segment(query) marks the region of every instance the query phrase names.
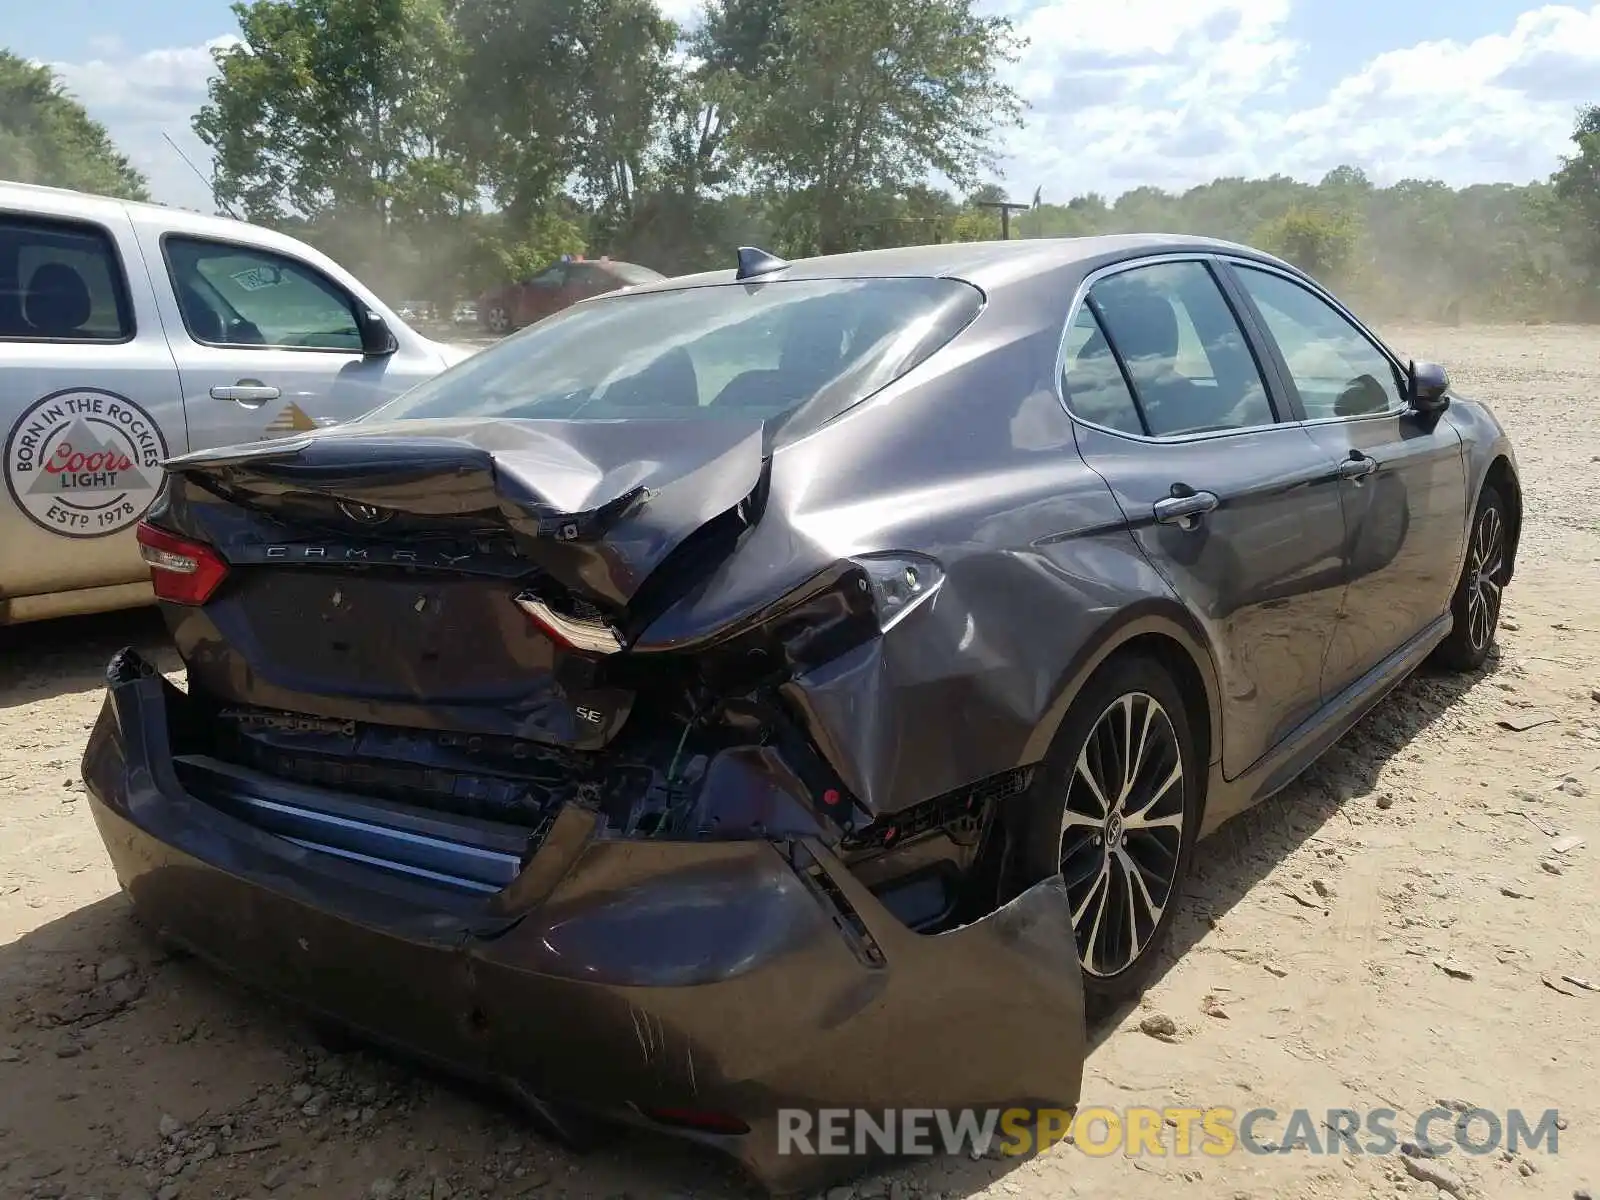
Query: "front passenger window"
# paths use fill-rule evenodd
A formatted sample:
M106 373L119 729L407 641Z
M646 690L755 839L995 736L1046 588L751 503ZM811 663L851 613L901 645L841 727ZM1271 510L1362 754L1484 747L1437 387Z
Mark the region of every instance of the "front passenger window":
M1338 311L1309 290L1278 274L1237 264L1234 272L1260 312L1286 363L1309 420L1379 414L1406 408L1405 394L1395 365Z
M169 236L165 241L170 274L186 327L194 340L207 345L284 348L362 353L362 339L355 317L355 299L314 269L294 259L257 248Z
M1103 325L1111 347L1126 369L1149 432L1155 436L1174 436L1272 425L1275 417L1258 365L1228 302L1205 263L1188 261L1157 264L1118 272L1093 285L1088 297Z

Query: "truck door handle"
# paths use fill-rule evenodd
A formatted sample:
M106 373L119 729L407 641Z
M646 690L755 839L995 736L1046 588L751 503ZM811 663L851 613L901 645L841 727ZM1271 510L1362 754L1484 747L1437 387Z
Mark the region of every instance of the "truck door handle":
M256 381L242 381L230 386L222 385L211 387L209 394L213 399L232 401L248 407L255 407L268 401L278 399L281 394L279 387L262 384Z
M1359 480L1377 471L1379 465L1377 460L1358 451L1352 450L1349 458L1340 463L1337 469L1338 476L1342 479Z
M1153 505L1155 521L1165 524L1175 524L1184 529L1194 529L1200 516L1214 511L1219 506L1219 499L1215 494L1203 491L1196 492L1185 489L1185 494L1171 496L1158 501Z

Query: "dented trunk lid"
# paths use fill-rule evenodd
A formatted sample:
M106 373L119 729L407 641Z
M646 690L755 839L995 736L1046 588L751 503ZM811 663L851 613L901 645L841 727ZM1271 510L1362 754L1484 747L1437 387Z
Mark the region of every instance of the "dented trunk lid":
M378 543L396 535L507 535L528 562L588 599L618 611L626 607L647 577L692 533L753 494L764 471L761 420L734 418L691 422L668 419L586 420L419 420L338 428L286 441L191 454L167 461L167 471L245 510L283 522L287 532L315 535L308 544Z
M577 749L598 749L617 735L633 706L636 689L607 682L594 658L549 635L517 601L530 596L564 617L625 631L636 626L640 609L665 602L658 573L690 581L732 546L704 535L750 521L764 470L761 422L732 419L715 421L417 421L330 430L295 440L192 454L168 461L172 487L154 519L216 547L231 566L227 582L201 610L168 612L193 685L222 703L344 720L535 741Z

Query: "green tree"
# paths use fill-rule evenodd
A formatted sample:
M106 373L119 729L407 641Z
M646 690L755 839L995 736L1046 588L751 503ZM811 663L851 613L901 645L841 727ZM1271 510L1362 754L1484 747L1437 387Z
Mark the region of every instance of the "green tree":
M1358 226L1348 213L1337 209L1297 205L1280 217L1265 224L1257 231L1254 240L1259 247L1292 263L1316 278L1331 283L1340 280L1354 258L1358 237Z
M1547 224L1558 230L1578 258L1591 285L1600 283L1600 104L1580 107L1571 136L1576 152L1562 157L1560 169L1552 176L1553 192L1545 201L1541 215Z
M605 229L625 225L631 218L636 197L647 187L662 124L677 79L669 60L679 32L651 0L554 0L510 4L504 0L456 0L454 17L463 49L463 73L469 85L461 95L459 120L465 142L500 206L524 220L550 203L573 180Z
M771 192L790 250L845 250L870 212L869 197L904 193L937 172L965 191L996 164L992 141L997 130L1020 121L1021 103L997 73L1022 45L1005 18L976 16L970 0L791 0L776 11L759 44L777 48L761 72L744 82L733 138L741 159L759 184Z
M69 96L51 68L35 64L7 51L0 50L0 178L74 189L134 200L149 199L145 177L115 148L104 126L90 118L81 104Z
M272 225L297 216L319 247L372 278L375 287L390 294L455 288L449 264L464 235L462 219L478 205L476 184L454 140L451 119L461 84L460 55L443 0L243 0L233 6L244 41L216 53L217 73L209 85L209 101L194 118L194 129L215 154L215 190L220 202L248 219Z
M209 84L209 101L193 120L196 133L217 155L217 195L255 219L270 219L291 211L313 218L334 212L363 213L383 223L394 214L394 200L415 183L408 175L418 163L443 155L458 66L453 35L441 0L243 0L233 6L244 43L216 51L218 73ZM467 191L461 181L450 177L446 191ZM435 170L428 178L433 189L446 180Z

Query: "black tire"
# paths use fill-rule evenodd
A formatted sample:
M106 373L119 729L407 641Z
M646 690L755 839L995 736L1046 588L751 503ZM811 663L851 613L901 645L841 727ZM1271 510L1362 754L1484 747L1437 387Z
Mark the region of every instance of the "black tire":
M1503 589L1510 581L1510 528L1506 504L1496 488L1486 483L1480 494L1468 537L1462 570L1450 607L1454 622L1451 634L1434 650L1434 661L1447 669L1459 672L1475 672L1483 666L1494 646L1501 610Z
M1142 994L1157 964L1188 875L1199 825L1205 766L1197 750L1180 689L1168 671L1151 658L1131 655L1110 659L1081 690L1059 730L1023 806L1016 862L1031 882L1062 872L1067 882L1088 1010L1095 1017ZM1133 754L1138 776L1115 797L1097 829L1092 823L1099 805L1090 775L1127 776L1120 766L1130 757L1119 744L1131 716L1135 734L1148 733L1151 740L1140 742L1148 757ZM1134 826L1125 821L1140 811L1141 800L1165 783L1143 815L1159 824ZM1106 922L1133 911L1132 934L1118 937ZM1100 911L1099 935L1091 925L1096 910ZM1132 892L1134 878L1144 883L1143 893Z
M512 332L511 316L509 310L500 304L495 304L488 307L484 314L484 327L487 332L499 336L503 336Z

